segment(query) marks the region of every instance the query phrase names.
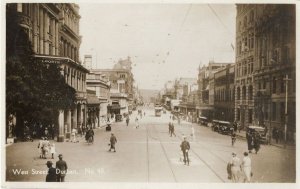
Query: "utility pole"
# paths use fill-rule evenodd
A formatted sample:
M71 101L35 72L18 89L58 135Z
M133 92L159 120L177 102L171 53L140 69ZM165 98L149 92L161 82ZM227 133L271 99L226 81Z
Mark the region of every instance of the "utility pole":
M286 76L283 80L285 81L286 90L285 99L285 119L284 134L285 134L284 137L285 141L284 143L284 147L286 147L287 139L287 130L288 114L287 110L288 106L287 108L288 104L288 81L292 80L290 79L289 78L287 74Z

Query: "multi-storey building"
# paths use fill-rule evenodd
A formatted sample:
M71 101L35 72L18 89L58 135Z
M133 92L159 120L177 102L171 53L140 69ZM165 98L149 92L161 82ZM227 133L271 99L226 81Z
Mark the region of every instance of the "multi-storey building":
M98 127L106 125L107 116L107 108L109 104L110 98L110 84L108 80L108 78L104 77L105 76L98 73L96 73L90 72L87 77L87 81L86 79L87 85L87 89L91 90L95 92L95 96L98 98L99 104L99 110L97 113L97 109L92 109L90 110L91 114L94 114L95 113L99 121L96 127ZM87 103L90 104L89 102ZM88 100L89 101L89 97Z
M103 109L106 105L108 109L106 114L121 114L128 113L132 109L134 101L134 89L133 85L134 81L133 75L131 71L131 65L132 63L129 56L128 58L124 60L120 59L118 63L114 65L113 69L91 69L91 79L97 77L95 78L103 79L105 78L109 83L109 89L110 95L108 99L108 104L103 104ZM105 95L108 89L108 86L102 85L102 93L105 93L104 96L108 96ZM91 56L86 56L89 62L90 57ZM101 90L97 93L101 94ZM87 66L87 64L84 65Z
M254 71L254 92L253 92L255 103L255 116L254 118L259 124L268 127L271 135L273 133L270 131L276 128L282 133L282 138L286 132L287 140L293 141L296 128L296 120L295 116L296 104L296 54L295 50L296 46L296 31L295 27L296 23L296 18L295 5L289 4L266 4L264 5L251 5L250 7L254 14L255 32L255 40ZM249 7L238 4L238 13ZM287 115L284 114L287 109Z
M214 118L213 117L214 103L213 99L214 97L214 73L218 71L220 69L229 64L227 63L215 63L214 61L210 61L208 65L206 66L199 67L199 71L198 78L197 83L198 81L198 90L199 102L196 108L197 110L197 116L204 116L210 119Z
M250 4L245 5L237 5L236 28L236 55L235 78L235 120L241 123L241 127L247 126L253 122L254 112L254 100L253 96L254 92L254 80L253 80L255 52L255 6Z
M76 105L74 108L67 110L62 110L59 112L58 123L58 141L63 141L65 137L69 138L72 129L86 124L86 74L89 72L81 64L79 60L79 49L81 41L81 37L79 34L79 22L80 18L79 11L79 5L68 3L15 3L7 5L10 11L15 11L19 18L19 23L27 32L34 51L36 60L46 64L53 63L59 64L62 69L61 73L65 76L65 81L76 90Z
M177 98L181 100L180 104L179 105L180 111L186 115L190 114L194 114L196 112L196 108L197 102L195 101L199 99L194 95L197 95L197 89L198 87L196 78L181 78L176 82L177 84L177 88L176 86L177 92Z
M229 64L214 74L214 119L233 122L234 120L234 96L235 92L234 81L234 64Z
M288 139L293 139L295 131L295 98L296 92L295 61L295 42L296 38L295 23L295 5L289 4L237 4L237 26L236 31L237 35L236 42L236 88L235 118L244 126L251 124L256 124L267 127L271 135L274 128L278 129L282 135L286 134ZM284 113L287 109L287 114Z

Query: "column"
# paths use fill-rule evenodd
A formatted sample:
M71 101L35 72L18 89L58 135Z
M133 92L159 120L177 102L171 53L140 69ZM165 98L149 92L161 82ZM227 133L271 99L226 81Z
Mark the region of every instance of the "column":
M49 28L49 18L47 12L44 12L44 27L43 25L44 29L44 54L49 54L49 36L48 34L49 30L48 32Z
M75 128L76 130L77 126L77 104L73 111L73 113L72 120L73 120L71 129Z
M87 106L88 105L84 104L84 108L83 113L84 111L83 116L83 121L85 128L86 126L87 118L86 120L87 116Z
M55 47L55 55L58 56L59 54L59 39L58 26L58 22L59 21L55 20L55 34L56 38Z
M51 20L51 28L52 32L51 30L52 38L52 55L56 55L56 39L58 36L56 35L55 22L56 22L54 18L52 19Z
M77 128L81 126L82 122L82 104L79 104L78 108L77 109Z
M64 112L63 110L59 110L58 123L59 132L58 135L57 142L63 142L64 140Z
M44 45L44 26L43 28L44 24L44 15L42 7L39 12L39 18L40 16L39 21L40 21L39 26L41 28L39 28L40 47L39 46L40 50L40 54L44 54L44 47L43 49Z
M71 127L71 119L72 115L71 117L71 111L73 110L69 109L67 113L67 129L66 138L70 139Z

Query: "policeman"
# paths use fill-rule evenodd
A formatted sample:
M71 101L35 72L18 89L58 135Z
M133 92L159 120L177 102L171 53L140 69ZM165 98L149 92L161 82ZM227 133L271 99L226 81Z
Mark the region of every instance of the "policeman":
M190 149L190 145L185 136L184 138L184 142L183 140L180 146L183 153L184 158L184 162L185 166L187 162L187 165L189 165L189 161L188 152Z

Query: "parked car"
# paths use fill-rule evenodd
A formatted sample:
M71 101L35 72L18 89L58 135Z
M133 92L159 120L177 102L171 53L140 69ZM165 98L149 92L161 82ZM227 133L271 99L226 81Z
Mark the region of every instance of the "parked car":
M207 126L208 122L208 121L207 117L201 116L199 118L199 123L204 126Z
M252 125L248 127L248 130L251 131L249 132L253 134L254 133L259 135L259 139L262 144L268 144L269 142L268 135L267 131L265 127L255 126L256 125Z
M227 135L232 133L234 130L234 129L231 123L226 121L219 121L219 128L218 132L222 134L227 134Z
M212 126L211 127L212 131L218 132L219 130L219 120L212 120Z

